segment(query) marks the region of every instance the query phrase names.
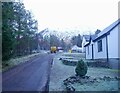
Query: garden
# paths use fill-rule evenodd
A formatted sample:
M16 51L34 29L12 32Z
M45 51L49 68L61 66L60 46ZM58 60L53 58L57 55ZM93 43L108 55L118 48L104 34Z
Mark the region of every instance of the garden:
M57 54L53 61L53 64L51 70L50 80L49 87L49 91L82 91L118 91L120 88L118 85L120 80L120 77L118 77L118 70L114 70L109 68L102 67L88 66L85 60L84 55L85 54L80 54L64 53L60 53L62 54ZM73 63L71 62L75 62L75 64Z

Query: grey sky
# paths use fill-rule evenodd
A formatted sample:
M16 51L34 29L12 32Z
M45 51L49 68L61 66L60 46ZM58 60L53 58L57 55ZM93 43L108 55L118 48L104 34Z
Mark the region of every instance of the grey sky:
M118 19L118 1L120 0L25 0L23 1L26 7L26 9L28 9L32 11L36 19L38 20L39 30L40 31L48 27L48 28L63 31L67 29L68 30L79 30L82 32L80 33L85 33L89 31L93 32L97 29L103 30L104 28L108 26L113 22Z

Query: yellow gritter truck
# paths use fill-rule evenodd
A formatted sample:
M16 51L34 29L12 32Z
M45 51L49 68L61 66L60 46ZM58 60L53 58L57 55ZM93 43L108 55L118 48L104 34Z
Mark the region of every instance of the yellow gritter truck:
M57 47L55 46L51 46L51 50L50 48L51 53L56 53L57 49Z

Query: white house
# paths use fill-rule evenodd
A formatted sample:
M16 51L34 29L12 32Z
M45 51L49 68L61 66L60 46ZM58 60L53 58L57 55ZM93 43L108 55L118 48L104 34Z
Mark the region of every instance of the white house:
M89 44L90 35L83 35L82 44L82 52L85 53L85 47L84 47L88 42Z
M100 59L105 59L108 63L109 61L109 66L113 68L118 68L118 66L120 63L120 56L119 54L120 52L118 52L119 50L118 41L119 40L118 37L120 36L118 32L120 32L120 19L116 21L109 26L99 33L98 32L97 36L93 35L94 36L90 36L89 43L85 45L86 51L86 59L95 59L93 60Z
M93 40L98 36L96 35L90 35L90 38L88 43L84 46L86 51L86 59L94 59L94 44Z
M71 48L72 52L82 52L82 48L77 46L78 45L75 45Z

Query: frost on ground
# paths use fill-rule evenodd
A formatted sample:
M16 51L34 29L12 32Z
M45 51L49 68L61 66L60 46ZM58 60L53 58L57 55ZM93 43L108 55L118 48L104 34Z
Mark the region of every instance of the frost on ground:
M2 64L0 64L0 73L2 70Z
M38 55L43 54L41 53L37 53L29 55L22 57L13 59L13 58L8 61L4 62L9 65L6 65L8 66L2 67L2 71L5 71L12 67L17 65L21 63L29 61L29 60ZM1 72L1 71L0 70L0 72Z
M75 76L72 76L68 78L63 81L65 86L66 86L66 89L70 91L118 91L118 89L120 89L118 85L118 83L120 79L120 78L116 77L111 77L107 76L101 77L96 77L94 78L90 76L81 77L77 76L73 75Z
M95 67L88 67L88 71L86 76L90 76L93 79L94 78L98 80L98 82L90 83L92 84L88 83L85 84L75 83L71 85L75 88L76 91L117 91L118 89L118 80L114 79L108 80L99 80L99 78L110 77L110 78L114 78L118 76L118 71L116 71L112 69L105 68ZM53 65L51 69L50 81L49 86L49 90L52 91L66 91L65 86L63 81L68 78L72 76L75 76L75 66L72 66L64 65L59 58L62 58L60 57L64 55L65 56L67 55L62 54L58 54L54 59ZM70 56L66 56L69 57L74 57L70 55Z
M83 84L77 83L73 84L73 88L74 87L76 91L118 91L118 81L117 80L103 81L105 80L100 80L98 81L93 83L89 83Z
M70 66L64 65L62 63L59 59L61 55L62 54L58 54L58 56L57 54L53 61L53 64L51 69L50 80L49 87L49 91L64 91L64 89L63 80L69 77L70 77L70 76L75 74L74 69L76 68L74 66Z

